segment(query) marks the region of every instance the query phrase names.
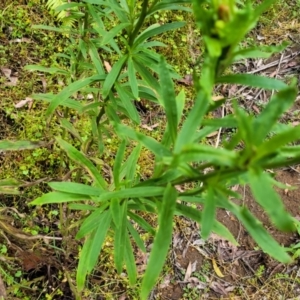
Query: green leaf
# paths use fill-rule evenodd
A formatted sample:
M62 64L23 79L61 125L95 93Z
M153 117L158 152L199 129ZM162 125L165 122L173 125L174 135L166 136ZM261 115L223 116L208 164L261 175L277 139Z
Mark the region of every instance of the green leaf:
M182 116L185 105L186 96L184 90L181 90L177 96L176 97L177 117L178 115L178 123L179 125Z
M237 84L261 88L268 90L280 90L286 88L287 88L287 84L284 83L284 82L277 79L268 77L250 74L235 74L233 75L228 75L217 78L217 83L224 83Z
M97 262L99 254L111 223L111 216L109 211L105 211L102 215L98 222L98 226L96 230L87 238L81 251L77 271L76 281L78 290L80 293L84 288L86 275L90 273L93 269Z
M133 103L133 98L131 94L126 90L125 90L123 86L116 82L115 85L115 87L121 100L123 106L127 112L130 119L137 124L140 124L140 117L138 113L136 108Z
M83 142L81 137L80 135L76 129L67 119L63 118L61 119L60 120L61 126L65 129L75 137L82 143Z
M155 155L159 157L164 156L170 156L171 152L169 150L154 139L136 131L128 127L121 124L116 124L116 130L118 135L122 137L128 137L143 144L146 148L153 152Z
M273 126L277 124L279 118L286 110L290 108L294 101L297 95L297 91L295 87L289 87L280 91L273 96L265 108L261 113L255 120L253 125L255 129L255 138L256 144L261 143L270 132Z
M146 249L143 241L140 236L138 232L133 226L129 220L127 220L127 227L137 246L145 253L146 253Z
M89 216L85 218L79 230L76 235L76 239L80 239L87 236L88 235L97 228L99 220L102 218L102 213L106 210L108 205L104 205L94 210Z
M202 212L201 232L201 236L204 240L208 238L211 231L215 222L215 218L216 218L215 214L216 210L216 197L214 193L213 188L209 185L207 193L204 198L205 199L203 213Z
M265 252L277 260L283 263L290 263L291 259L284 249L284 248L279 245L269 234L263 226L245 207L241 208L235 205L234 213L242 223L253 238L258 244L262 249Z
M48 117L53 114L54 110L76 92L96 81L101 81L105 79L105 75L95 75L87 78L81 79L80 79L70 84L61 91L61 92L54 96L46 112L46 117Z
M171 23L167 23L163 25L159 24L154 24L150 26L146 29L135 39L133 47L135 47L139 45L147 39L154 36L162 33L168 31L177 29L184 26L187 23L185 22L173 22Z
M140 144L136 146L131 153L126 162L124 165L126 166L126 174L125 176L127 180L129 183L130 184L134 182L134 179L136 175L136 172L137 164L140 154L142 148Z
M61 192L51 192L46 194L45 194L40 197L36 198L34 201L30 202L30 205L41 205L53 203L60 203L76 201L90 200L91 199L89 196L78 194L72 194Z
M153 227L144 219L138 215L129 211L128 212L128 216L134 221L142 228L146 231L152 234L153 235L155 235L155 231Z
M114 182L116 189L119 189L120 183L120 174L122 163L123 161L126 148L126 142L124 139L119 146L115 157L113 169L113 174Z
M111 70L108 74L104 82L102 91L102 95L104 99L107 98L114 84L117 80L119 75L120 75L121 71L124 66L124 65L128 58L128 55L124 55L114 64Z
M144 65L144 64L139 57L134 56L133 58L134 66L137 71L139 74L145 81L154 91L154 92L159 93L160 89L160 87L157 80L149 71Z
M268 58L275 53L281 52L290 44L287 42L283 42L282 44L278 45L277 45L254 47L238 50L238 51L234 53L234 61L250 58Z
M104 68L103 67L102 62L97 49L95 45L95 44L90 41L89 42L89 51L88 51L94 66L95 66L96 69L98 74L100 75L105 74Z
M254 195L255 199L264 209L267 213L271 220L275 225L279 229L283 231L291 231L295 230L294 220L291 216L286 210L284 206L282 201L279 196L275 191L272 186L272 181L269 175L261 170L250 170L248 173L248 178L252 193Z
M165 111L168 123L169 132L174 145L177 135L177 127L178 123L177 106L176 98L174 89L174 85L167 67L165 59L162 56L159 66L159 75L161 87L161 95L164 106L164 111Z
M211 162L218 165L225 166L233 166L235 163L237 158L237 154L232 151L220 148L215 148L211 146L198 144L188 144L183 147L181 153L175 159L175 161L182 162L199 162L204 161Z
M31 71L37 71L46 73L55 74L60 74L68 76L69 74L69 72L60 68L54 67L45 67L38 65L27 65L23 68L26 70Z
M133 285L136 283L137 275L137 271L135 262L135 258L133 253L133 249L131 245L130 239L128 234L126 231L125 240L125 251L124 256L125 262L130 284Z
M83 106L80 102L73 99L68 98L62 103L59 104L63 106L64 107L68 107L75 110L79 112L81 112L83 108ZM51 103L53 99L54 98L57 96L50 93L46 93L48 94L34 94L33 93L32 98L36 100L41 100L46 102Z
M177 203L176 206L176 214L182 215L195 221L201 226L202 222L202 212L197 209L184 205ZM239 245L238 244L232 234L224 225L219 222L215 220L213 226L212 231L219 235L223 237L235 245Z
M133 61L131 57L128 60L128 74L129 82L132 92L133 95L135 99L138 99L139 97L138 83L137 81L136 74L136 70L135 72Z
M73 194L83 195L90 196L99 196L102 192L102 190L96 187L90 186L83 184L72 182L51 182L47 184L53 189L59 192L63 192Z
M125 238L126 240L127 226L127 201L123 201L125 202L121 206L119 203L119 219L117 222L116 227L114 231L114 260L115 264L118 274L120 274L122 270L126 243Z
M98 201L100 202L109 200L113 198L125 199L129 198L150 197L157 196L161 196L164 192L164 188L162 187L151 186L147 187L139 187L129 188L122 190L114 191L104 192L94 201Z
M130 26L130 23L121 23L115 26L108 32L104 35L101 41L101 44L104 45L109 43L120 31L129 26Z
M0 180L0 195L2 194L6 194L15 195L20 194L20 191L17 189L23 184L19 181L15 179L9 178L8 179L4 179Z
M154 239L153 247L149 258L149 262L142 282L141 293L141 299L144 300L148 299L148 296L151 290L154 286L161 271L165 262L172 236L173 226L173 217L174 215L177 197L177 192L175 188L168 184L163 197L161 208L159 215L158 225L159 225L157 233Z
M106 189L107 184L103 177L101 175L98 170L90 160L84 156L84 154L79 151L74 147L65 141L60 138L56 138L57 141L62 149L64 149L69 157L71 159L76 163L77 163L87 170L88 172L96 182L98 187L99 185L103 190Z
M23 150L34 149L46 146L47 144L46 142L24 141L26 140L13 141L5 140L1 140L0 143L0 151L16 151Z
M206 93L202 92L199 92L195 100L195 103L192 109L188 115L186 120L185 121L179 134L175 145L175 152L180 152L183 146L192 142L193 142L196 132L197 129L200 125L202 120L206 113L209 106L209 98L208 98Z

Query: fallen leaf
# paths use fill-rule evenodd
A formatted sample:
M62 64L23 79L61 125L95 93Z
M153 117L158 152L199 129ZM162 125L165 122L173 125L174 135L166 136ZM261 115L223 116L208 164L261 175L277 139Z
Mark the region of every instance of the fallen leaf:
M192 264L190 261L189 263L185 273L184 282L187 282L190 277L192 273Z
M221 271L217 265L217 264L214 258L213 257L212 262L214 270L218 277L222 277L220 278L224 277L224 276Z
M218 282L214 281L212 283L211 281L210 287L212 290L219 294L223 295L227 295L227 292L222 284Z
M177 81L177 82L182 83L188 86L194 85L193 84L193 79L192 75L188 74L183 78L178 80Z
M205 289L207 288L207 284L206 283L199 280L199 279L195 277L191 277L190 276L189 281L188 287L191 288L196 288L200 290Z
M110 72L112 68L110 64L106 61L104 61L104 65L108 73Z
M27 104L28 103L33 102L33 99L29 97L24 98L26 99L20 101L16 104L13 106L16 108L21 108Z
M10 79L11 73L12 75L12 70L10 69L5 67L1 67L0 69L4 76L8 79Z

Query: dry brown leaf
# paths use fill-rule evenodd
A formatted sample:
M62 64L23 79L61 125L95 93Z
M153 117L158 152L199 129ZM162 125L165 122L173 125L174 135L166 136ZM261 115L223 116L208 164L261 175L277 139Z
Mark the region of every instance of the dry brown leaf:
M104 61L104 65L108 73L110 72L112 68L110 64L106 61Z
M33 41L28 38L19 38L11 40L10 39L10 43L32 43Z
M189 281L188 287L191 288L196 288L200 290L203 289L207 288L207 284L199 280L199 279L195 277L191 277L190 276Z
M184 282L187 282L190 277L192 273L192 264L190 261L189 263L185 273Z
M12 70L10 69L5 67L1 67L0 69L4 76L8 79L10 79L11 73L12 75Z
M33 100L33 99L29 97L24 98L26 99L20 101L16 104L13 106L16 108L21 108L27 104L28 102L29 106L31 102L32 104Z
M223 295L227 295L227 291L226 291L224 286L220 283L216 281L214 281L210 283L210 288L217 293Z

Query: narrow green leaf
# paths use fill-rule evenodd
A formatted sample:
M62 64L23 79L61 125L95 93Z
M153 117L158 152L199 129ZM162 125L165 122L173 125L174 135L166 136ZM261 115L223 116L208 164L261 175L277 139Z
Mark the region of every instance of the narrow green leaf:
M72 182L49 182L48 185L53 189L59 192L63 192L73 194L83 195L90 196L99 196L102 192L102 190L96 187L91 186L83 184Z
M209 185L207 193L204 198L205 198L204 209L203 208L201 227L201 235L203 239L207 239L208 238L211 231L215 222L216 201L216 197L214 193L213 188Z
M101 44L104 45L109 43L120 31L129 26L130 26L130 23L121 23L115 26L108 32L104 35L101 41Z
M169 132L170 134L174 145L176 140L177 134L177 123L178 125L177 105L176 98L174 89L174 85L169 72L165 61L163 57L162 56L159 66L159 75L161 87L161 95L164 106L164 111L165 111L168 123Z
M151 186L147 187L137 187L125 189L123 190L104 192L99 196L97 200L94 200L100 202L109 200L113 198L117 198L121 199L132 198L146 197L161 196L164 192L164 188L162 187Z
M138 81L137 83L136 73L133 62L132 58L130 57L128 60L128 75L130 87L131 87L132 93L135 99L137 99L139 98Z
M72 194L61 192L51 192L46 194L45 194L40 197L36 198L35 200L30 202L30 205L41 205L55 203L60 203L76 201L90 200L90 197L85 195L77 194Z
M124 256L125 249L126 245L126 240L127 226L127 201L125 201L121 204L123 205L119 205L120 209L119 210L119 219L116 227L114 231L114 259L115 265L118 273L119 275L122 271Z
M185 22L174 22L170 23L167 23L163 25L159 24L154 24L150 26L146 29L135 39L134 43L134 47L138 46L139 45L147 39L154 36L162 33L168 31L177 29L184 26L187 23Z
M140 124L140 117L138 113L136 108L133 103L133 96L125 90L123 86L116 82L115 85L115 87L122 102L123 107L124 107L128 114L129 118L137 124Z
M126 166L126 174L125 176L129 183L133 183L136 175L136 172L137 164L140 154L142 148L140 144L138 145L137 145L131 153L127 160L125 164Z
M76 279L77 287L79 292L83 290L84 288L86 276L90 273L96 264L105 238L111 222L111 216L108 210L102 214L102 215L98 222L98 228L89 236L85 242L81 252L77 270L77 274Z
M134 221L142 228L146 231L152 234L153 235L155 235L155 231L153 227L144 219L138 215L129 211L128 212L128 216Z
M282 114L290 108L294 102L297 95L297 91L295 87L292 86L280 91L273 96L263 111L259 115L255 120L253 125L255 129L255 136L256 144L261 143L270 132L272 128L278 121Z
M92 61L99 75L105 74L104 68L103 67L102 62L97 49L94 43L90 41L89 42L89 51L88 51Z
M117 198L112 198L110 202L110 209L112 217L112 218L117 229L120 227L121 223L121 211L120 200Z
M185 105L186 96L184 90L181 90L177 96L176 97L177 117L178 115L178 123L179 125L182 116Z
M116 127L117 134L121 136L122 137L128 137L143 144L146 148L153 152L156 156L160 157L163 156L170 156L171 154L169 150L154 139L136 131L128 127L121 124L117 124Z
M136 283L137 276L137 272L133 250L128 233L126 231L125 240L125 251L124 256L125 262L130 284L133 285Z
M155 93L159 93L160 89L160 87L157 80L145 66L143 62L141 61L139 57L135 56L133 58L134 66L137 71L139 74L149 86L150 87L154 90Z
M124 66L124 65L128 58L128 55L124 55L114 64L111 70L108 74L104 82L103 86L102 95L104 99L108 96L110 92L112 87L117 80L119 75L120 75L121 71Z
M255 87L262 88L268 90L280 90L286 88L287 88L287 84L286 84L282 81L273 78L262 76L250 74L235 74L231 75L228 75L217 78L217 83L223 83L238 84Z
M53 114L54 110L60 105L63 103L76 92L96 81L101 81L105 79L105 75L95 75L93 76L87 78L81 79L80 79L72 83L63 89L61 92L54 96L46 112L46 117L48 117Z
M291 259L286 252L284 248L279 245L266 230L260 222L245 208L236 207L235 214L245 227L246 229L262 249L265 252L277 260L283 263L290 263Z
M92 177L96 181L97 185L103 189L106 189L107 184L106 182L98 170L90 160L84 156L84 154L79 151L74 147L65 141L60 138L56 138L57 141L62 149L64 149L69 157L71 159L76 163L77 163L87 170L88 172Z
M81 112L83 108L83 106L80 102L73 99L68 98L62 103L59 104L63 106L64 107L68 107L75 110L79 112ZM53 102L51 101L57 96L50 93L46 93L48 94L33 94L32 97L33 99L38 100L44 101L49 103Z
M272 186L272 181L269 175L261 170L250 170L248 173L248 178L251 189L256 201L262 206L267 213L270 218L277 228L284 231L293 231L295 228L293 219L290 214L286 211L282 201L279 196L275 191Z
M161 271L165 262L172 236L173 226L173 217L174 215L177 197L177 190L169 184L168 185L165 190L159 215L158 225L159 225L157 233L154 239L153 247L149 258L149 262L142 282L141 293L141 299L144 300L148 299L148 296L154 286Z
M98 223L101 218L102 218L102 213L106 210L107 206L108 205L104 205L96 209L87 217L86 217L81 225L79 230L76 235L76 239L80 239L87 236L88 235L98 227ZM106 213L105 211L104 216Z
M195 221L201 226L202 222L202 212L197 209L184 205L177 203L176 206L176 214L182 215ZM232 234L224 225L219 222L215 220L213 226L212 231L219 235L223 237L235 245L239 245L238 244Z
M68 76L69 74L69 72L60 68L54 67L45 67L38 65L27 65L23 68L26 70L31 71L37 71L46 73L55 74L60 74Z
M197 128L199 127L203 118L206 113L209 106L209 99L206 93L202 92L198 92L197 97L196 95L195 103L192 109L188 115L186 120L185 121L179 134L175 145L175 152L180 152L183 146L193 141L196 133Z
M67 119L63 118L61 119L60 120L61 126L65 129L75 137L82 143L83 142L81 137L80 135L76 129Z
M19 140L19 141L0 140L0 151L14 151L23 150L34 149L38 148L43 147L48 143L44 142L26 141Z
M127 227L137 246L145 253L146 253L146 249L143 241L140 236L138 232L133 226L129 220L127 220Z
M119 146L114 162L113 170L113 174L114 182L116 189L119 189L120 183L120 174L122 163L123 161L126 148L126 142L124 139Z
M300 135L300 126L298 126L287 130L285 130L281 133L274 136L267 141L263 144L257 149L257 154L255 158L252 162L253 163L259 162L259 160L263 157L280 151L281 153L281 148L282 146L286 146L287 144L292 142L298 140Z
M219 165L226 166L232 166L236 163L237 156L236 152L220 148L215 148L211 146L198 144L188 144L183 147L181 152L176 159L179 162L194 162L199 161L197 162L205 161L215 163Z

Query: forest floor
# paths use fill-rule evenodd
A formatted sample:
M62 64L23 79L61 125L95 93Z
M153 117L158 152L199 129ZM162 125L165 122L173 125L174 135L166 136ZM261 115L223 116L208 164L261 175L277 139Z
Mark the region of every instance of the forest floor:
M290 253L296 257L292 264L284 265L275 261L261 251L237 219L227 211L218 210L218 220L228 227L237 239L239 246L235 246L213 234L208 241L202 241L197 223L181 218L177 218L169 257L159 282L149 299L182 299L186 300L207 299L264 299L277 300L300 299L300 274L297 248L300 244L299 233L287 234L275 230L261 208L254 200L247 186L237 185L235 189L243 195L242 201L265 226L280 244L292 248ZM58 167L60 160L58 152L49 146L31 151L11 152L0 152L0 179L15 178L24 182L20 195L0 195L0 297L6 294L5 299L75 299L76 292L75 279L79 242L75 240L75 230L65 239L52 240L47 236L59 236L58 209L56 205L40 208L29 207L28 203L48 190L46 183L54 179L59 180ZM33 93L50 91L54 92L61 88L55 75L43 75L24 71L24 65L37 63L47 66L56 63L55 53L63 53L66 41L55 33L33 30L32 24L56 24L55 19L40 0L8 0L0 3L0 139L46 141L56 134L58 129L54 127L48 128L43 117L46 106L30 98ZM260 74L285 80L295 76L299 78L300 62L300 4L295 0L280 0L261 20L244 42L248 45L275 45L287 40L291 44L281 53L267 60L250 60L233 66L233 71ZM113 266L112 245L107 241L98 265L91 277L81 299L138 299L139 282L136 287L130 287L127 278L116 273ZM188 25L178 33L169 35L165 42L175 51L164 53L184 79L177 82L178 89L184 88L192 96L190 64L201 52L201 46L197 46L193 21L188 19ZM284 169L273 171L277 180L286 185L285 189L277 189L288 211L296 218L300 218L300 166L291 166ZM237 98L241 106L254 113L259 113L269 99L267 94L259 89L244 89L239 86L217 86L216 93L228 98ZM152 130L156 123L155 110L150 112L145 107L140 111L144 128ZM284 122L300 124L300 102L298 97L293 107L285 116ZM136 260L140 274L145 270L147 256L137 251ZM231 111L230 103L214 113L221 116ZM210 137L209 143L216 144L217 134ZM187 53L187 57L180 57L180 51ZM226 132L222 132L222 138L226 138ZM71 215L76 220L77 214Z

